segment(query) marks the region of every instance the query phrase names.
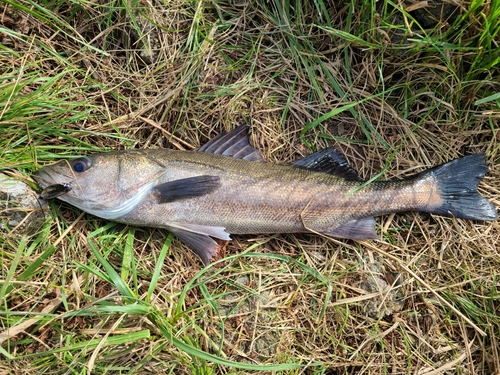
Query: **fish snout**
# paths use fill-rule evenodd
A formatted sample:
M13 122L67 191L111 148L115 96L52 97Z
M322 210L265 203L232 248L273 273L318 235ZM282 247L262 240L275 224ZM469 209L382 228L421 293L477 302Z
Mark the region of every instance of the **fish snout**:
M55 184L56 182L45 169L41 169L32 173L32 177L42 189L44 189L50 185Z
M52 174L46 167L32 173L32 177L42 189L40 196L43 200L52 199L58 197L67 193L72 190L72 186L71 182L61 181L61 176L57 174Z
M51 185L59 184L62 185L70 185L74 182L74 178L73 178L62 173L49 167L44 167L32 173L32 177L38 184L42 189L44 189Z

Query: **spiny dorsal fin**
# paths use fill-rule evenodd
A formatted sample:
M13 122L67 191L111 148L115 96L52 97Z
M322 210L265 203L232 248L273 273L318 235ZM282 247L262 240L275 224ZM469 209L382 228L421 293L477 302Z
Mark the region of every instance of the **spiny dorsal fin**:
M350 180L361 180L358 174L348 163L344 156L338 151L333 148L328 147L296 161L292 163L292 165L316 171L335 175Z
M249 129L249 125L241 125L228 133L224 131L220 133L198 149L195 151L221 155L252 161L264 161L264 160L259 151L250 145L248 133Z

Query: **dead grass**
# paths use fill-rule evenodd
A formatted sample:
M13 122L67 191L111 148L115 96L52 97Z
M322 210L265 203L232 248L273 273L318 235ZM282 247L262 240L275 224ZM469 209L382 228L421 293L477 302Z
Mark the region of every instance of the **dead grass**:
M180 1L35 3L25 0L1 3L0 169L27 180L31 171L56 159L100 150L162 147L193 149L221 131L245 122L252 125L252 140L270 162L289 162L331 144L342 151L363 177L401 178L467 153L486 151L492 167L480 187L481 193L500 206L499 104L498 29L494 3L460 2L456 19L423 28L411 13L377 3L342 4L337 2L188 2ZM500 266L499 223L478 223L410 213L379 218L382 240L367 242L342 241L310 235L237 236L225 249L227 257L205 270L192 252L160 230L124 227L85 215L70 207L54 201L43 226L34 233L1 232L0 373L97 373L246 374L253 372L300 374L442 374L500 374L498 270Z

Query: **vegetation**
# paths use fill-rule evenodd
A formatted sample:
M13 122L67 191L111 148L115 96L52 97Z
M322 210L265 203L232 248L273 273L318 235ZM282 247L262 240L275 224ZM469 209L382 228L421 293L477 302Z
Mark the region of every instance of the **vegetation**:
M230 1L130 0L92 1L0 0L0 171L35 186L29 175L42 166L62 158L115 149L166 147L180 149L195 149L219 132L245 122L252 126L252 142L270 162L287 163L329 145L339 149L364 178L401 178L464 154L486 152L491 168L479 191L499 206L500 150L500 4L494 1L397 3L369 1L235 0ZM45 211L45 219L29 232L3 224L0 234L0 373L51 374L249 374L257 371L275 374L438 374L492 374L500 372L500 294L498 290L500 262L500 224L465 221L412 213L378 218L381 240L357 242L324 238L314 235L271 235L237 236L224 247L226 257L205 269L192 252L163 230L127 227L87 215L56 200Z

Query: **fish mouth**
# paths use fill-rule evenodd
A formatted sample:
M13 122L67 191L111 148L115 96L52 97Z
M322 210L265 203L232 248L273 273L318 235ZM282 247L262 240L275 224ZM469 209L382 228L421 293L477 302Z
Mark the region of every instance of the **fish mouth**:
M62 184L56 184L50 185L43 189L39 196L41 198L45 200L52 199L53 199L60 196L65 194L71 191L72 187L70 183L66 183Z
M65 194L72 190L71 182L57 182L55 178L45 169L40 169L32 174L33 179L35 180L42 189L39 197L45 200L55 198Z

